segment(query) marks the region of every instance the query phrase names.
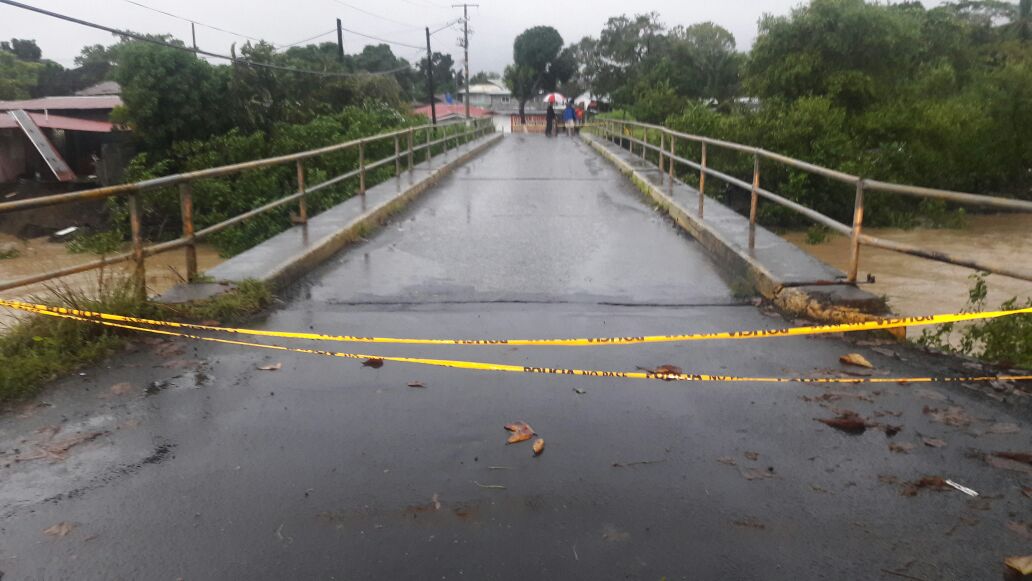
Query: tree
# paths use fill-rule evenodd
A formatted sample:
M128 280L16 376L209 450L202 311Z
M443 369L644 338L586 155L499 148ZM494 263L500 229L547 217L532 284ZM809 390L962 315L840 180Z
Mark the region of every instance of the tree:
M471 77L471 84L482 84L487 83L491 81L501 79L501 75L499 73L491 71L490 72L480 71Z
M547 26L537 26L526 30L516 37L513 50L514 64L506 68L504 77L506 84L518 100L521 122L525 122L525 104L541 90L550 91L555 89L556 85L569 79L575 71L576 65L571 52L563 51L563 38L554 28Z
M453 70L454 62L451 55L438 52L432 52L432 69L435 92L444 93L455 93L457 89L455 74ZM424 57L419 64L419 71L422 79L426 79L427 73L427 59Z
M727 30L711 22L704 22L685 27L676 27L669 32L667 45L668 57L676 64L681 64L681 70L676 72L671 81L681 94L694 97L722 101L735 96L738 88L740 56L736 51L736 43L733 34Z
M39 72L42 67L39 63L27 62L17 58L13 52L0 48L0 99L6 100L30 98L30 91L37 83Z
M25 61L39 61L42 56L42 52L35 40L27 39L20 39L12 38L10 42L4 41L0 43L0 50L11 52L19 59Z

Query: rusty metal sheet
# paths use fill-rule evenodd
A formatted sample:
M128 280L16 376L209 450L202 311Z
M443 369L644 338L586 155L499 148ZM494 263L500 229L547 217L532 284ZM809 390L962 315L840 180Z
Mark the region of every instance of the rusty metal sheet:
M25 110L15 110L7 112L17 123L60 182L66 182L75 180L76 176L69 166L53 146L42 130L33 120Z

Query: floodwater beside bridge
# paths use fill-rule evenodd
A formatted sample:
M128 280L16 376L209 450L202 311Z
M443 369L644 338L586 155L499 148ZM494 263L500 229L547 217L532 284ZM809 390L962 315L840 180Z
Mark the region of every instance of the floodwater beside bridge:
M972 283L969 277L975 272L970 269L871 247L862 247L859 276L861 280L870 272L877 281L862 288L876 294L885 295L894 313L907 316L935 313L956 312L965 306ZM896 228L868 228L863 231L871 235L994 264L1011 265L1028 263L1032 254L1032 214L1010 214L968 215L963 228L955 229L916 228L907 230ZM847 270L849 258L849 242L847 237L832 235L822 244L806 244L806 232L791 232L784 237L813 256L839 269ZM1032 283L992 274L988 279L987 308L995 308L1014 296L1023 302L1032 296Z

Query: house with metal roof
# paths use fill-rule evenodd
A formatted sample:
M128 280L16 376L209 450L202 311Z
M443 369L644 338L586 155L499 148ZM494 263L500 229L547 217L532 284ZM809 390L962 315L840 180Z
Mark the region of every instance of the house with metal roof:
M109 85L96 88L101 94L47 97L24 100L0 101L0 184L15 184L23 181L68 183L93 182L110 183L111 171L104 171L103 162L109 145L124 143L127 134L109 120L112 110L123 104L118 94L106 94L115 89Z

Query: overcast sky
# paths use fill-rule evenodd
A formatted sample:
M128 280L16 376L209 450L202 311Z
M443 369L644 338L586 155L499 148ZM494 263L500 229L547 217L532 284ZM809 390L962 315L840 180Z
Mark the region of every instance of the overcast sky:
M189 44L190 24L137 6L134 2L243 35L265 39L277 45L293 43L334 29L336 17L343 19L345 28L417 47L426 45L423 27L440 28L461 15L461 8L451 8L452 0L292 0L288 2L274 0L20 0L28 4L114 27L149 33L171 33ZM609 16L656 11L667 26L713 21L734 33L740 50L749 49L756 35L756 22L765 13L786 14L803 0L655 0L635 3L618 0L565 1L557 0L478 0L480 8L471 8L471 71L499 71L511 61L512 41L525 28L543 24L555 27L569 44L588 34L596 37ZM35 38L48 58L69 67L83 45L114 42L110 34L0 4L0 38ZM200 26L196 27L199 48L228 54L230 44L247 42L242 38ZM436 33L433 38L434 50L449 52L461 63L461 50L457 45L459 26ZM350 53L373 41L345 32L345 49ZM394 53L413 62L421 56L419 49L394 45ZM322 37L321 41L335 41L335 33ZM925 1L926 6L941 2Z

